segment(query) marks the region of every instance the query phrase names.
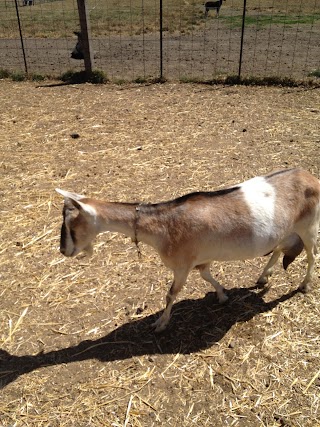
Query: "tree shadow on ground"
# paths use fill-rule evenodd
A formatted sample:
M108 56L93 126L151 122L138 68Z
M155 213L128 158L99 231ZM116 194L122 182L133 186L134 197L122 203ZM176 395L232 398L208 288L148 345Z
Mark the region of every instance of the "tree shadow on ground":
M232 326L239 322L246 322L258 314L272 310L279 304L293 297L299 290L294 290L273 301L267 303L262 299L267 289L260 290L256 287L249 288L235 288L228 291L229 303L222 305L218 304L215 293L209 292L204 298L195 300L184 300L174 304L171 320L167 330L160 334L154 334L151 324L157 319L161 312L124 324L103 337L95 340L85 340L74 346L48 352L41 352L35 355L14 356L0 349L0 388L4 387L22 375L43 367L93 359L105 362L127 359L135 356L159 354L173 354L177 353L188 354L206 349L222 339Z

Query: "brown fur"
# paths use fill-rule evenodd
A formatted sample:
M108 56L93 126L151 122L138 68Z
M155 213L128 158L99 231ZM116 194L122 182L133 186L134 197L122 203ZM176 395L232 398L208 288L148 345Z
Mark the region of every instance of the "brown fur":
M275 221L279 224L282 220L281 217L285 211L292 213L292 222L296 223L305 217L313 213L320 200L320 185L319 180L310 174L303 170L297 169L287 169L289 170L279 171L266 176L268 180L276 190L277 197L276 204L277 208Z

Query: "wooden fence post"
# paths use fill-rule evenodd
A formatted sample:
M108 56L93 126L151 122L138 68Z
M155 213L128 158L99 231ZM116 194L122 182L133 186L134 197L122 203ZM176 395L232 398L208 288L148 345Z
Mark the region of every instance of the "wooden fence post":
M88 75L92 74L93 57L93 53L91 45L91 40L90 21L87 7L86 0L77 0L78 9L80 24L80 28L83 45L84 65L86 74Z

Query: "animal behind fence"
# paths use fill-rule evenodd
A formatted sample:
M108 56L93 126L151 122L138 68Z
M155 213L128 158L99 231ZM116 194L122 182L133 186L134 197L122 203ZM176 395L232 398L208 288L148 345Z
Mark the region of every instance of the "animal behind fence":
M212 260L220 261L243 260L273 254L259 278L258 283L263 284L267 283L273 267L280 255L284 253L283 264L285 269L305 248L308 264L306 275L298 288L302 291L307 291L314 269L318 231L320 220L320 182L308 172L296 169L278 171L262 177L257 177L236 186L212 192L199 192L186 195L168 202L154 204L118 203L99 200L61 190L56 190L64 197L63 220L61 231L60 251L66 256L71 257L83 251L91 253L93 241L97 234L107 231L118 232L130 237L137 244L141 241L155 248L165 265L173 271L174 279L166 298L166 307L162 315L155 324L156 331L162 331L168 324L173 303L186 281L189 273L193 269L198 269L203 279L211 283L215 289L220 303L225 302L228 298L223 287L210 274L210 264Z
M210 10L216 10L216 14L217 18L219 16L219 12L222 5L222 2L227 0L220 0L216 1L209 1L205 3L205 16L207 17Z
M76 31L76 32L73 33L77 36L78 39L76 45L72 51L71 54L71 58L79 60L84 59L83 47L83 43L82 36L81 32Z

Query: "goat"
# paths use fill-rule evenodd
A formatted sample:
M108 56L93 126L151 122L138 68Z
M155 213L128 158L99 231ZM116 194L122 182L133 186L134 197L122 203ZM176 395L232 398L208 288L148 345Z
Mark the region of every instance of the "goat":
M71 58L79 60L84 59L83 46L82 36L81 32L77 32L79 31L73 33L77 36L78 40L75 47L71 53Z
M273 254L258 280L258 284L266 284L274 266L281 253L284 253L283 263L284 269L306 248L308 266L306 275L299 288L303 292L307 292L314 268L316 251L316 243L320 219L320 181L306 171L299 169L279 170L263 177L256 177L236 186L212 192L197 192L183 196L167 202L148 204L110 202L99 200L57 189L55 190L64 197L63 222L61 230L60 251L65 256L72 257L83 251L92 254L92 242L97 234L107 231L118 232L132 238L136 244L141 241L155 248L165 265L173 271L174 279L166 298L166 307L162 315L155 323L156 332L163 331L169 322L172 305L192 269L198 269L203 279L212 284L216 291L220 304L228 299L223 287L210 274L210 261L243 260Z
M208 15L209 10L216 10L216 14L217 18L219 16L219 12L222 5L222 2L227 0L220 0L216 1L207 1L204 6L205 6L205 17L209 16Z

